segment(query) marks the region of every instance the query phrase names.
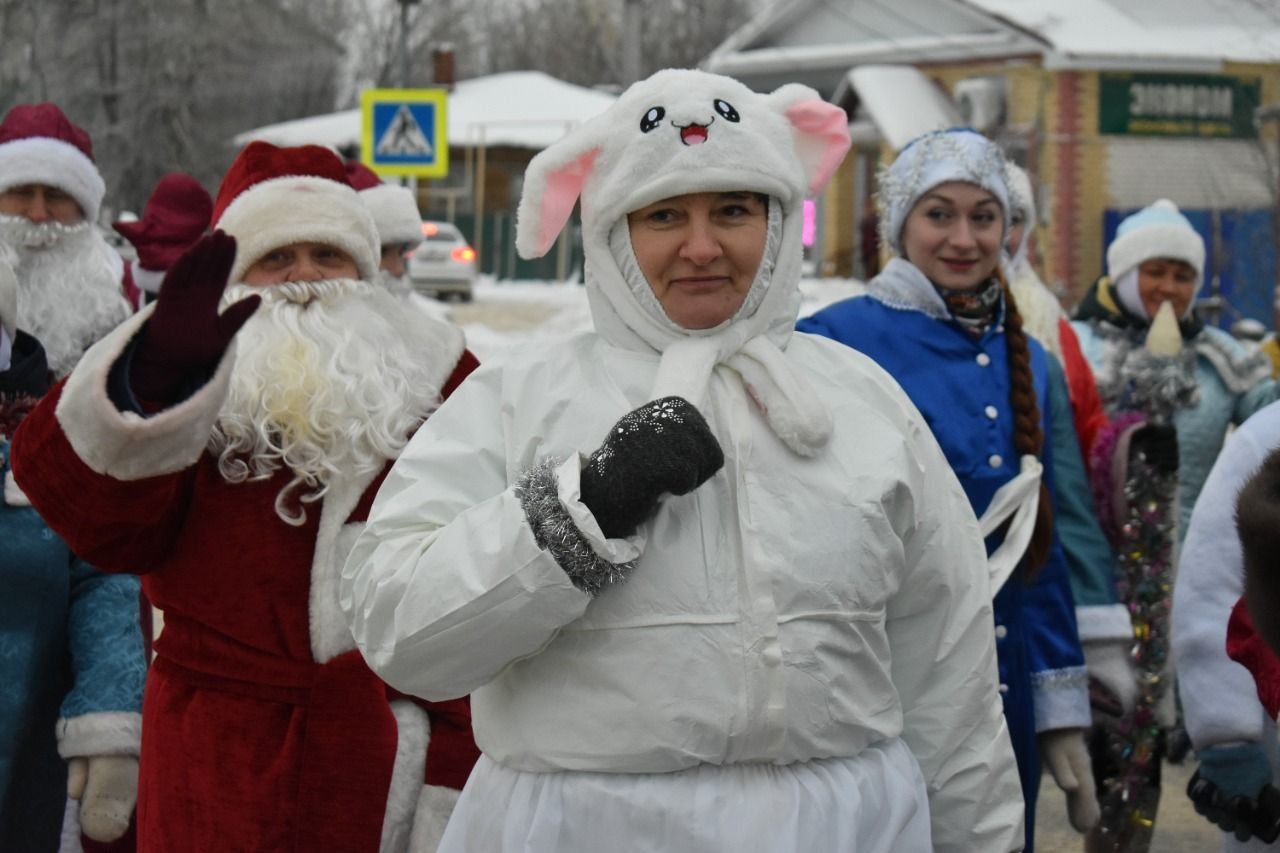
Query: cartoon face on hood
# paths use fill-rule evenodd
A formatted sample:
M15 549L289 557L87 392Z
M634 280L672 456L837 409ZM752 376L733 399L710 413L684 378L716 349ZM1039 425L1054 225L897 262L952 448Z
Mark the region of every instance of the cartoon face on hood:
M695 192L751 191L765 194L782 209L783 229L770 290L795 289L799 279L801 201L820 190L838 166L850 145L844 111L821 100L811 88L792 83L769 94L756 93L734 79L694 70L667 69L630 87L613 106L535 157L528 169L518 213L517 248L525 258L540 257L553 245L577 201L581 202L585 252L594 282L627 327L660 353L675 333L643 314L628 290L609 247L609 232L629 213L658 200ZM756 313L775 318L793 301L786 293L770 294ZM592 299L599 332L606 333L597 300ZM747 336L763 331L761 324L753 322Z

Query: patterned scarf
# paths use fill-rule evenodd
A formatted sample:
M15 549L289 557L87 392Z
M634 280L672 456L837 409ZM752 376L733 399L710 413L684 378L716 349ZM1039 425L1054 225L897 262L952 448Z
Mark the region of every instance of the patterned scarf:
M1002 289L997 278L993 277L971 289L951 289L933 285L946 305L951 315L969 334L976 338L981 337L995 320L1001 300Z

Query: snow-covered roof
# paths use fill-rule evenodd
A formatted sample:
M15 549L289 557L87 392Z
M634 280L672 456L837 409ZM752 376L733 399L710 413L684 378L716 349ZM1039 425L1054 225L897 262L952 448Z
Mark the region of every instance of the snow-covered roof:
M617 99L613 95L568 83L537 71L521 71L491 75L457 82L449 96L446 110L448 141L453 146L479 145L519 147L540 150L558 140L571 128L607 109ZM361 137L361 110L353 109L260 127L235 135L234 145L241 146L253 140L262 140L284 146L316 144L338 148L359 144Z
M702 62L706 69L740 78L754 88L767 89L789 80L808 83L829 97L850 67L875 63L930 64L1036 55L1049 67L1213 71L1226 61L1280 63L1280 4L1273 0L788 0L771 5L730 36Z
M885 140L895 149L900 149L913 139L927 132L964 124L955 106L939 86L913 66L863 65L849 71L844 85L855 90L863 107ZM837 89L837 104L841 90Z
M1045 62L1051 66L1121 67L1132 70L1137 66L1217 70L1223 61L1270 63L1280 62L1280 5L1272 0L1029 0L963 0L973 6L1030 31L1053 47Z
M1020 28L959 0L787 0L767 7L710 53L702 64L707 70L736 77L758 90L768 90L791 80L808 84L830 98L850 68L865 64L910 64L963 61L1014 56L1039 56L1046 44Z

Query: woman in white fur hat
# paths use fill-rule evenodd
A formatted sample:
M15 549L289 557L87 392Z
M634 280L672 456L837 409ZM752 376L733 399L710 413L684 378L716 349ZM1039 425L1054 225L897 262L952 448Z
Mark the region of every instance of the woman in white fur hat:
M1157 461L1162 454L1169 474L1176 475L1176 500L1163 539L1183 548L1147 572L1166 590L1158 606L1169 609L1168 586L1172 583L1172 651L1162 674L1169 685L1156 709L1159 728L1169 732L1177 721L1171 677L1175 670L1186 730L1201 762L1201 776L1230 794L1248 795L1245 770L1269 770L1269 758L1275 754L1274 731L1245 670L1227 656L1227 627L1230 614L1243 589L1238 540L1230 524L1234 513L1234 489L1210 477L1231 425L1240 424L1277 397L1267 357L1249 350L1222 330L1204 324L1195 314L1194 301L1204 281L1205 242L1172 200L1160 199L1123 220L1107 252L1107 275L1098 280L1077 309L1074 326L1098 379L1098 387L1113 424L1100 443L1115 449L1098 458L1112 474L1109 487L1098 490L1103 517L1124 518L1128 506L1134 461L1139 450ZM1193 381L1196 397L1173 413L1170 424L1153 425L1131 404L1137 385L1154 385L1158 377L1128 370L1163 302L1171 305L1182 346L1180 375ZM1153 451L1146 436L1162 430L1173 453ZM1224 850L1264 849L1260 842L1239 843L1224 832ZM1211 485L1204 507L1196 506L1206 482ZM1236 456L1222 469L1227 472L1241 464Z
M483 752L443 839L441 851L593 851L603 849L810 851L1009 851L1022 845L1022 799L998 697L986 565L975 519L926 424L893 381L867 360L827 341L791 333L799 303L802 199L821 188L848 149L847 116L801 85L759 95L733 80L696 71L666 70L630 88L614 106L535 158L526 176L517 243L526 257L548 251L580 198L594 332L517 350L478 369L414 439L389 476L344 570L341 595L358 643L373 668L401 690L432 699L471 693L476 733Z

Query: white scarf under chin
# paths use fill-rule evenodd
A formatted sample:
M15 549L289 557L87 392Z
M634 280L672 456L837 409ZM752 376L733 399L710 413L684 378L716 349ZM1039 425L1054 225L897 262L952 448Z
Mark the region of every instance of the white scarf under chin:
M86 221L70 226L52 221L35 223L23 217L0 215L0 240L16 254L15 272L18 284L17 325L42 343L51 369L59 378L69 373L84 351L133 312L122 292L123 261Z
M321 499L336 476L371 476L399 454L413 431L440 399L399 298L364 281L344 279L317 282L294 282L263 288L233 285L222 298L224 307L251 294L263 296L262 306L237 334L236 360L226 401L211 436L210 449L218 458L221 475L231 483L267 479L283 467L294 475L276 498L276 511L284 521L298 526L306 521L305 504Z
M792 369L782 350L792 333L799 308L798 282L802 257L799 214L783 215L779 200L771 198L766 249L759 271L739 312L721 325L709 330L684 330L668 318L640 272L628 239L602 235L594 255L598 263L588 265L588 293L597 330L614 344L662 353L651 396L655 399L672 395L686 398L712 420L706 404L712 373L722 368L733 372L776 436L797 455L815 456L829 440L833 428L830 410L804 377Z

